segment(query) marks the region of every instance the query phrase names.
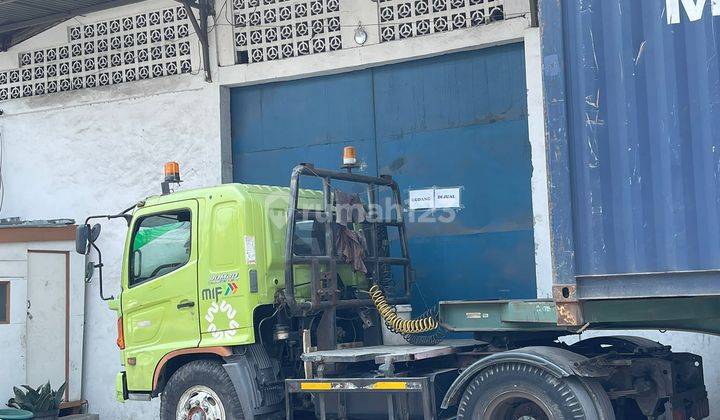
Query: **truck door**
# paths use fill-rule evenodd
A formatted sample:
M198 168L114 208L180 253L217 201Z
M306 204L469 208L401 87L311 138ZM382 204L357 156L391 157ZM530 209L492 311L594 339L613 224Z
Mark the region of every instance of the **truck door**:
M124 354L129 390L146 391L151 389L155 367L162 357L173 350L196 347L200 340L198 309L197 278L198 234L198 204L194 199L138 209L128 240L123 279L123 292L121 302L126 350Z

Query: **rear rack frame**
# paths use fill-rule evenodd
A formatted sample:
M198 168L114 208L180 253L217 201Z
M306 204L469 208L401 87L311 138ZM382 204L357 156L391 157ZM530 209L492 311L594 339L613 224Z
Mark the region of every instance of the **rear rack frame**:
M366 218L361 224L370 229L370 240L368 244L370 255L363 259L369 269L373 282L377 284L380 279L380 270L382 265L403 266L404 296L387 300L392 304L409 303L412 284L412 270L402 209L402 198L398 185L390 176L384 175L375 177L347 172L333 171L317 168L310 164L301 164L293 168L290 185L290 197L288 206L285 248L285 279L284 298L291 313L299 317L322 311L333 311L338 308L367 307L373 306L372 299L342 299L338 298L337 277L337 265L346 263L336 253L333 232L333 227L337 213L334 207L331 180L362 184L366 184L366 189L369 211ZM298 221L319 220L321 215L325 231L325 255L301 256L294 253L295 226ZM322 179L323 211L298 209L300 182L302 177L313 177ZM402 256L397 258L379 257L378 226L397 226ZM391 190L394 203L398 210L396 220L379 220L374 210L377 205L376 187L386 187ZM298 301L295 295L294 266L298 264L308 264L311 269L311 301ZM320 270L321 264L328 265L324 277Z

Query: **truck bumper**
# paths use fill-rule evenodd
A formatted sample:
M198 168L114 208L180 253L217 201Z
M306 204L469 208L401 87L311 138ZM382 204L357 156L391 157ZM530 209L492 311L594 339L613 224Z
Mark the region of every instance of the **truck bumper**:
M323 419L337 415L341 418L353 417L361 413L376 418L419 418L429 420L437 418L435 403L435 374L425 377L379 378L338 378L316 379L285 379L286 419L293 420L292 394L312 394L316 399L316 416ZM445 375L455 370L446 370Z
M128 398L127 382L126 378L126 374L123 370L123 372L119 372L116 376L116 397L119 402L125 402Z

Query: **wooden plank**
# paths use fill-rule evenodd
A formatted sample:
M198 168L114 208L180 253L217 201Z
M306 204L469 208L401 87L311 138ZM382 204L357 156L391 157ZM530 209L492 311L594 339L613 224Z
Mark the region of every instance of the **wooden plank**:
M0 228L0 243L35 242L60 241L75 241L76 225L66 225L55 227L14 227Z

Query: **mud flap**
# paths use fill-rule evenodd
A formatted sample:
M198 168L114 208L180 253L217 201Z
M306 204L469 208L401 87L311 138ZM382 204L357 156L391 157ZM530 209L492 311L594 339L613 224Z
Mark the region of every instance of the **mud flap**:
M226 363L223 365L231 380L242 405L243 414L246 420L252 420L258 418L269 418L275 413L282 413L284 388L282 382L278 379L279 371L277 363L268 356L263 347L257 344L253 344L240 349L240 353L225 358Z

